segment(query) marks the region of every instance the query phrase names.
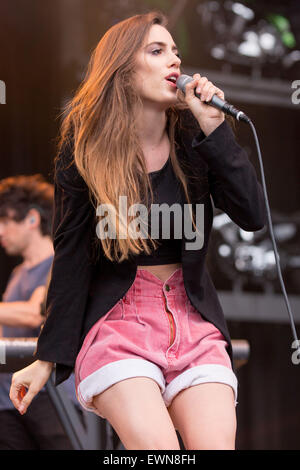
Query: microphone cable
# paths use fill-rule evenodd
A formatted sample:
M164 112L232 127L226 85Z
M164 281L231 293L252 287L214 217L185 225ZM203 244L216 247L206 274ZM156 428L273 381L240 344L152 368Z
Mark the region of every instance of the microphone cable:
M292 312L289 302L284 283L282 276L278 252L274 235L268 198L265 180L263 164L260 147L255 127L253 123L249 117L247 120L243 120L243 122L247 122L250 126L253 133L257 150L259 160L260 170L262 182L263 191L266 203L267 215L269 230L275 256L275 260L279 279L288 312L293 337L294 337L296 347L300 347L299 341L297 335L295 324ZM300 348L298 348L299 354L300 352Z

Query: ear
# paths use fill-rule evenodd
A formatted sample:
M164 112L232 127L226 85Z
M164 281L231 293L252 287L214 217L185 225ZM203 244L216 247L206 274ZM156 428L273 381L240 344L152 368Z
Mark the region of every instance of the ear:
M35 209L32 209L28 212L27 217L29 217L29 223L31 224L35 224L38 219L40 222L40 216L39 212Z

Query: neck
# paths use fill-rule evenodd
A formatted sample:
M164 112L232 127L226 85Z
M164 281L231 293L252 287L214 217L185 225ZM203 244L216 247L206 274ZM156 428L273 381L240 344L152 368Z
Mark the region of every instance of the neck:
M166 135L166 129L167 117L165 111L158 111L157 109L149 108L144 107L139 119L138 120L138 133L141 144L142 147L150 150L155 148L159 146L162 142Z
M24 260L23 264L26 268L30 268L40 263L44 260L50 257L54 252L52 240L49 236L43 236L37 235L32 238L31 244L27 246L22 254Z

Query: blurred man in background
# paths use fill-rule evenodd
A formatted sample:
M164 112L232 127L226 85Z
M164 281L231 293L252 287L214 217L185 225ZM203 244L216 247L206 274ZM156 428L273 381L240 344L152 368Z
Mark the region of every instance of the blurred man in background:
M29 176L21 176L10 177L0 181L0 244L8 256L22 256L23 262L16 266L11 273L0 305L0 336L7 337L37 337L44 319L42 308L44 304L54 252L51 236L51 230L54 194L54 189L52 185L45 181L40 174ZM29 449L37 450L44 449L72 449L71 444L63 429L45 388L35 397L30 408L25 415L20 415L10 400L9 395L12 373L1 373L0 365L0 449L22 450ZM66 391L71 399L78 405L75 393L74 374L64 384Z

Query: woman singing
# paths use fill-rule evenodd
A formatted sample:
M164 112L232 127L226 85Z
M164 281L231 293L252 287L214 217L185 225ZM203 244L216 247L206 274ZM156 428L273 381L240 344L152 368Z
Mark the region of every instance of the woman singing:
M224 93L204 77L197 73L184 94L176 88L176 79L182 73L180 55L168 30L166 18L160 13L153 12L129 18L111 27L100 41L92 55L86 77L67 107L61 130L60 146L55 163L55 210L53 222L54 257L46 304L47 318L39 337L34 363L13 375L10 398L22 415L55 369L56 385L64 381L75 368L77 398L82 406L109 421L126 449L180 449L176 429L180 433L186 449L235 449L237 381L233 368L232 347L223 312L205 263L213 217L212 202L244 230L253 231L261 229L265 223L265 211L262 190L246 153L236 142L230 126L221 112L205 104L215 94L224 99ZM201 94L202 101L195 97L194 88ZM139 228L133 215L139 215Z

